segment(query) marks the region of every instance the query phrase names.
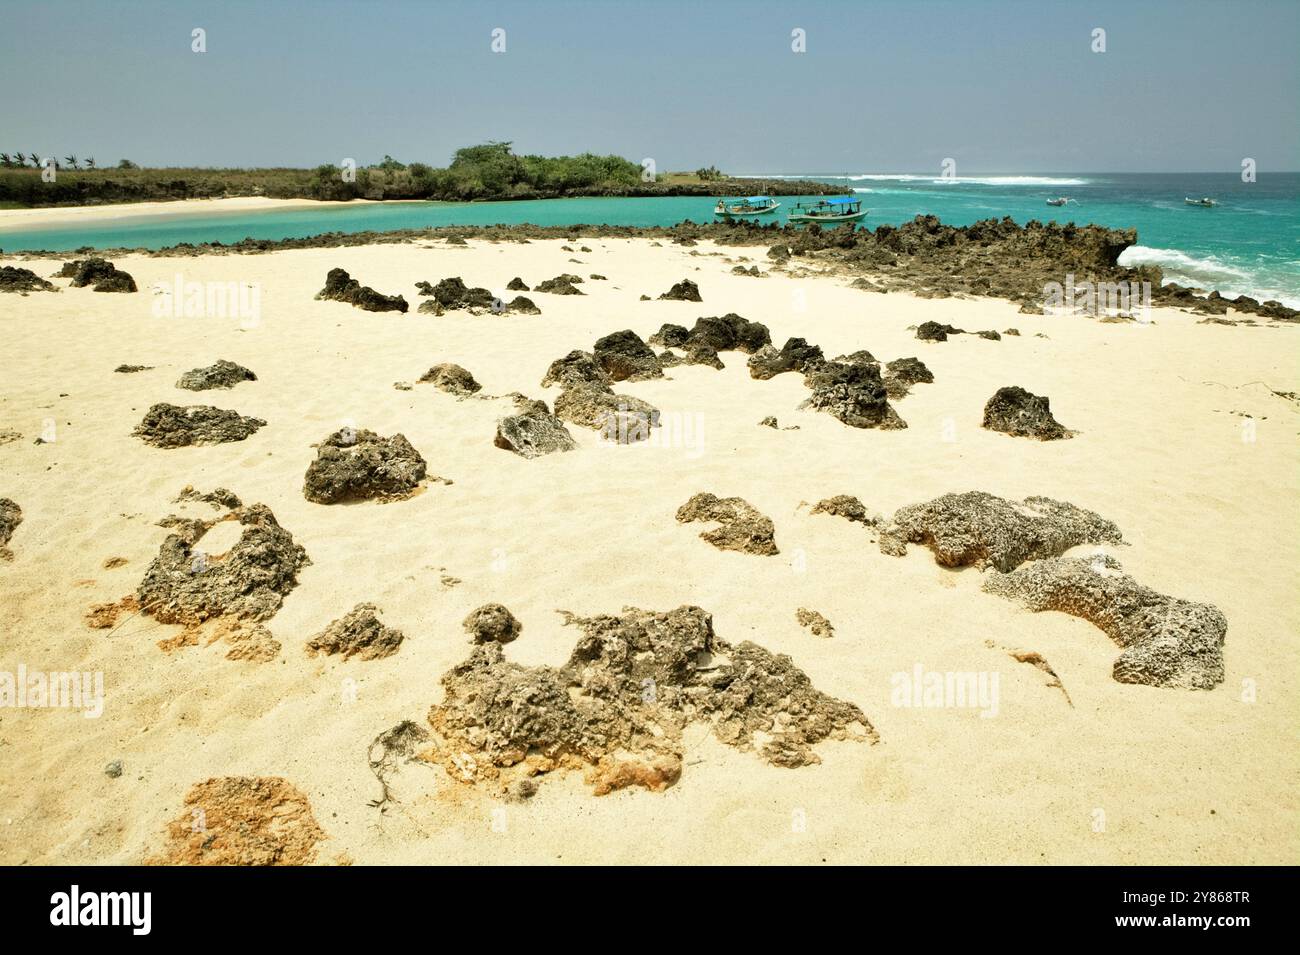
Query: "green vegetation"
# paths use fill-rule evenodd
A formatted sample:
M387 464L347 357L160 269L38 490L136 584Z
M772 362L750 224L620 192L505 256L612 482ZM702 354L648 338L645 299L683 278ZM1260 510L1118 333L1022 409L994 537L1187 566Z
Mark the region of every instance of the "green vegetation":
M241 196L327 200L433 200L456 201L548 198L574 196L631 196L745 194L770 185L756 181L731 179L712 166L690 173L672 173L644 179L641 165L617 156L582 155L554 157L514 154L510 142L490 142L457 150L447 168L436 168L420 162L404 163L386 155L378 164L353 169L327 164L311 169L270 168L260 169L143 168L124 158L111 168L96 168L93 157L82 161L72 154L56 165L54 182L43 181L40 154L0 154L0 203L28 206L73 205ZM814 194L827 190L823 184L784 182L776 185L786 194Z

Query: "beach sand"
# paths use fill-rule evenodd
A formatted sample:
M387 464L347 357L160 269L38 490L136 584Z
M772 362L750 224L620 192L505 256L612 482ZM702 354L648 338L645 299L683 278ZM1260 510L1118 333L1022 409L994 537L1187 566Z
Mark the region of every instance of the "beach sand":
M213 776L281 776L307 796L324 835L317 863L1295 863L1300 845L1298 818L1300 407L1273 392L1300 392L1300 327L1198 325L1198 316L1158 309L1150 325L1027 315L1005 300L930 299L852 290L843 276L732 276L740 255L768 270L762 249L656 246L645 240L583 239L591 253L564 252L561 242L390 245L180 258L129 256L115 261L139 282L139 294L96 294L87 289L0 296L0 425L23 436L0 447L0 492L24 512L0 571L4 626L0 669L103 671L106 706L97 720L62 709L0 709L0 863L135 863L161 850L191 787ZM460 621L484 602L504 603L524 624L505 656L522 664L563 663L580 635L556 610L586 615L697 604L712 613L717 636L789 655L820 690L860 706L881 742L826 741L819 765L783 769L690 727L681 781L661 793L632 788L594 797L578 773L550 773L532 800L508 804L425 763L401 766L386 813L366 755L375 736L443 699L439 677L471 651ZM1210 692L1118 684L1110 675L1119 648L1091 623L1059 613L1033 614L981 590L979 570L946 570L920 545L901 558L882 555L863 526L809 511L821 498L850 493L878 512L965 490L1062 498L1116 521L1129 545L1109 548L1132 576L1165 594L1215 604L1228 618L1225 683ZM557 390L538 387L549 362L624 327L647 337L664 324L731 312L768 324L776 343L801 335L832 356L866 347L880 360L920 356L936 377L894 404L907 430L858 430L797 406L808 394L798 373L753 381L740 352L723 352L724 368L677 366L663 379L615 386L658 407L683 440L620 448L571 425L579 449L529 461L492 445L496 421L514 410L507 398L458 400L425 384L396 391L441 361L465 365L492 396L518 391L553 403ZM157 644L182 629L136 616L111 633L83 623L88 607L132 593L168 532L156 525L186 484L266 504L312 559L268 626L283 648L272 663L228 661L224 644L162 652ZM301 492L314 444L346 424L407 436L446 484L402 501L325 507ZM530 293L541 316L419 315L414 282L454 276L498 291L516 274L531 285L562 272L606 274L577 297ZM229 407L269 423L241 443L160 451L130 434L152 403ZM774 520L780 555L763 557L714 549L674 512L701 491L742 497ZM891 676L923 669L998 673L998 711L893 706ZM306 641L364 600L408 637L395 656L367 662L306 655ZM260 319L155 317L153 286L172 286L181 281L252 283L260 288ZM1046 395L1074 439L1041 443L981 429L983 404L1004 384ZM336 265L383 293L406 295L412 312L373 314L312 298ZM182 372L223 358L258 374L230 391L191 393L173 387ZM1021 337L918 342L909 328L929 319L973 330L1019 328ZM650 301L683 277L698 282L704 302ZM1015 661L1009 651L1038 651L1053 667L1073 704L1035 667ZM829 640L799 626L798 608L820 611L836 628ZM51 276L54 259L17 263ZM137 374L114 374L121 363L155 366ZM35 444L51 420L57 440ZM770 414L791 431L758 426Z
M125 203L109 203L93 206L79 206L0 209L0 246L6 229L27 229L85 224L106 219L132 219L157 216L207 215L217 213L240 213L298 208L319 208L346 205L371 204L372 200L359 199L343 202L306 199L286 199L262 197L230 197L217 199L194 199Z

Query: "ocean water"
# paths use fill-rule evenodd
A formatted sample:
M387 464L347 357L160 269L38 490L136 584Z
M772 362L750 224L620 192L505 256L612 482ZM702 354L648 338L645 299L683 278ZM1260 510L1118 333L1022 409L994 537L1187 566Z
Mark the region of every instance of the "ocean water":
M1138 244L1123 253L1121 264L1159 264L1168 281L1300 306L1300 173L1260 173L1255 183L1244 183L1238 174L1127 174L985 175L945 180L926 174L821 174L804 172L768 178L812 178L853 188L870 212L865 225L901 224L920 214L934 214L947 224L966 225L985 218L1010 216L1020 224L1032 219L1091 223L1138 230ZM83 246L160 248L178 243L300 237L331 231L391 230L431 226L508 224L669 226L685 220L712 222L713 199L672 197L644 199L583 198L516 202L450 203L410 202L252 212L199 212L122 218L70 228L60 226L37 229L0 228L0 247L5 251L35 250L69 251ZM1212 196L1220 203L1216 208L1192 207L1183 202L1188 197ZM762 221L782 221L797 198L782 197L783 207ZM1061 209L1045 205L1046 198L1068 195L1073 201Z

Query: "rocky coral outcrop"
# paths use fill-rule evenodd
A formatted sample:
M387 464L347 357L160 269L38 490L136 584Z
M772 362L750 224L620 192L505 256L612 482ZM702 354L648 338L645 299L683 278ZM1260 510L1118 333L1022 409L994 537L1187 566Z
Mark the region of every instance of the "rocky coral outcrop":
M531 459L558 452L568 452L578 446L560 418L551 413L545 402L525 399L517 401L518 413L501 419L498 423L494 442L495 446Z
M355 658L365 661L389 657L397 652L405 637L401 631L385 626L379 618L377 605L369 603L359 603L343 617L333 621L320 633L310 639L306 646L308 654L314 656L318 654L340 655L345 659Z
M647 339L647 344L663 348L679 348L685 346L690 333L685 326L671 323L663 323L659 330Z
M834 637L834 627L826 617L817 611L801 607L796 610L796 619L800 626L808 630L815 636L829 638Z
M916 336L917 340L942 342L947 340L950 335L965 334L965 330L953 326L932 321L926 321L916 328Z
M876 525L880 521L879 517L869 512L863 503L855 496L842 494L821 500L812 508L811 513L816 514L822 513L843 518L849 521L870 525Z
M444 674L445 701L432 707L428 719L435 739L429 755L454 778L466 783L493 782L506 793L556 770L581 770L597 795L634 785L657 791L677 782L683 769L683 728L690 722L706 722L720 742L757 753L771 764L794 768L820 762L813 746L829 738L875 742L878 736L858 707L820 692L788 656L774 654L748 641L733 646L715 636L711 615L697 606L683 606L667 613L628 609L620 616L566 617L584 632L568 661L560 667L526 667L507 660L495 640L475 647L467 659Z
M1035 561L1008 573L991 573L983 584L984 591L1017 601L1034 612L1056 610L1090 621L1124 649L1113 665L1113 678L1119 682L1192 689L1211 689L1224 681L1223 649L1228 621L1216 607L1163 595L1141 584L1123 572L1120 563L1108 554L1081 558L1052 558Z
M468 287L460 277L448 277L431 286L426 282L420 284L420 295L430 296L442 310L459 310L484 311L492 309L496 298L490 290L479 287Z
M92 257L65 263L58 274L61 277L72 277L72 287L92 286L92 291L100 292L133 293L138 291L137 284L130 274L117 269L113 263L98 257Z
M631 396L615 394L610 388L596 385L576 385L565 390L554 402L554 415L560 419L580 426L599 430L607 441L622 444L630 444L649 439L652 428L659 426L659 410L647 402Z
M274 866L302 866L315 860L317 843L326 837L315 818L307 795L280 777L215 777L193 786L185 798L183 811L167 826L167 845L161 853L146 860L149 865ZM194 824L201 818L204 825Z
M666 292L658 296L659 300L670 300L696 302L701 302L702 300L698 287L691 279L685 279L675 284Z
M912 385L919 383L933 383L935 377L925 364L915 357L894 359L886 364L883 379L888 396L892 399L900 399L908 394Z
M23 518L21 509L17 503L8 498L0 498L0 559L9 559L13 556L6 546L12 538L14 531L22 522Z
M474 643L481 644L492 642L499 644L504 644L517 639L522 630L522 624L504 605L497 603L490 603L478 607L468 615L461 624Z
M217 510L225 509L230 510L242 507L242 500L232 491L223 487L219 487L209 492L200 492L191 485L186 485L174 500L174 503L205 503Z
M506 304L505 310L511 313L531 315L541 315L541 309L529 298L521 295L516 297Z
M544 281L535 286L533 291L559 295L581 295L586 294L576 287L583 282L582 278L576 275L566 273Z
M812 389L812 394L801 406L829 413L846 425L857 428L901 429L908 427L888 402L888 393L877 365L865 363L849 364L834 362L822 362L806 374L805 383Z
M324 505L371 500L390 501L407 497L418 488L427 476L427 462L401 433L383 437L370 430L345 427L327 437L318 445L317 458L308 466L304 481L304 496L310 501Z
M774 522L740 497L719 498L710 493L698 493L691 498L676 511L676 520L680 523L702 521L719 523L719 527L702 532L699 536L719 549L771 557L779 553L774 537Z
M613 381L636 381L663 377L663 369L658 357L652 349L632 330L626 329L601 337L593 346L592 356L597 366Z
M209 406L178 406L167 403L159 403L150 407L133 433L150 445L161 448L169 448L242 441L267 424L265 420L253 417L240 416L237 412Z
M292 534L280 526L269 508L258 503L232 511L225 519L236 520L242 529L239 541L223 554L208 554L203 548L203 528L190 526L168 536L138 586L134 597L141 610L163 623L197 624L216 616L261 621L271 618L281 606L284 596L297 585L297 573L309 560L303 547L295 543Z
M750 321L733 312L720 317L700 317L680 345L688 347L694 343L703 343L718 351L738 350L752 354L771 344L770 330L761 323Z
M469 396L480 391L482 387L468 370L454 363L441 363L432 367L419 379L419 383L430 383L440 390L461 397Z
M781 373L810 371L824 362L823 352L819 346L808 344L804 338L789 338L779 351L769 344L759 348L748 360L748 368L752 379L767 380Z
M349 273L341 268L334 268L328 272L325 287L314 297L318 300L339 301L367 311L375 312L394 311L406 313L409 306L402 295L386 296L350 277Z
M507 283L505 287L507 291L530 291L530 288L520 277L516 276Z
M35 291L59 291L57 286L28 269L11 266L0 266L0 293L8 293L25 294Z
M1012 435L1030 437L1045 441L1071 438L1075 434L1061 425L1051 414L1049 398L1035 395L1018 386L1007 386L999 389L986 403L982 426L987 429Z
M932 549L937 563L945 567L990 566L1006 574L1026 561L1059 556L1072 547L1084 544L1122 544L1122 534L1115 524L1092 511L1046 497L1030 496L1019 504L984 492L973 491L957 494L947 494L924 503L900 508L881 532L879 542L882 553L898 556L905 554L907 543L920 543Z
M582 385L594 385L605 389L611 383L611 379L598 364L591 353L574 349L563 358L552 362L541 382L542 387L557 385L564 389Z
M195 391L232 388L240 382L257 380L257 375L245 367L230 361L222 359L209 366L193 369L183 374L176 384L177 388Z

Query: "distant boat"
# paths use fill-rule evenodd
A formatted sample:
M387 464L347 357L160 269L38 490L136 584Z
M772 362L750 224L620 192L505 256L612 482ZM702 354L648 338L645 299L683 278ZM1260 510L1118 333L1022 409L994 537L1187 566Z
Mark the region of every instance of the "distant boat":
M1050 198L1045 201L1049 206L1060 207L1066 205L1073 200L1067 197L1060 197L1056 198Z
M780 202L768 196L755 196L737 200L720 199L715 208L715 215L725 219L729 219L737 217L749 217L769 214L773 212L780 206Z
M1207 207L1213 207L1217 205L1217 201L1208 197L1203 197L1199 199L1194 199L1186 196L1184 202L1188 205Z
M869 210L861 210L861 199L847 197L836 197L808 205L797 202L788 215L789 222L839 223L858 221L866 216Z

